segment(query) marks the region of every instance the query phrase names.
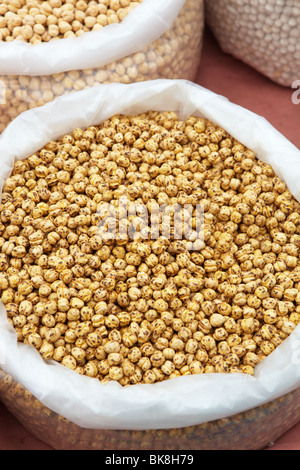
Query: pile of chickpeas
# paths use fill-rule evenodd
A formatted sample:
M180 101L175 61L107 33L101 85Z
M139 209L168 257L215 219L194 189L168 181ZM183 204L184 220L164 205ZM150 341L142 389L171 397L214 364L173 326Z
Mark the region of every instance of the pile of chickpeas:
M77 37L86 32L93 31L98 31L109 24L120 23L128 14L131 10L140 4L143 0L101 0L97 1L81 0L50 0L46 1L36 0L2 0L0 7L0 41L7 41L19 40L33 44L37 44L63 38L72 38Z
M36 348L45 360L54 360L79 373L105 382L117 381L124 386L141 383L154 383L186 375L209 373L243 373L253 375L256 366L271 353L293 332L300 320L300 267L299 262L300 230L299 203L269 165L257 159L255 154L214 123L194 116L181 121L175 112L149 112L133 116L117 115L96 126L74 129L72 133L50 142L28 158L15 162L13 170L3 187L0 215L0 290L8 320L16 330L18 340ZM177 205L193 207L189 214L190 227L196 227L196 207L203 207L203 238L192 250L190 239L176 237L178 226L170 217L170 237L164 235L165 223L156 207ZM109 228L113 221L110 210L114 208L120 217L120 199L127 197L127 218L119 217L119 226L135 226L133 234L111 236ZM155 238L142 214L143 210L157 219L159 232Z

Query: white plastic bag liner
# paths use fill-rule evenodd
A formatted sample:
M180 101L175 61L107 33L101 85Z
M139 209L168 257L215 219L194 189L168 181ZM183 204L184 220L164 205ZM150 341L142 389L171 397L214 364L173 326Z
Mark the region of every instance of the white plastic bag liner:
M79 37L75 38L62 39L34 45L20 41L14 41L8 42L0 41L0 74L7 75L47 75L72 70L80 70L101 67L141 50L158 38L170 28L187 0L143 0L142 4L133 9L122 22L106 26L99 31L87 32Z
M102 383L96 379L80 375L53 361L44 361L36 349L23 343L17 343L16 333L7 320L3 303L0 310L0 343L5 351L5 357L0 367L24 386L47 407L82 427L98 429L123 429L130 430L163 429L195 425L235 414L268 402L294 390L300 386L300 324L280 346L257 367L254 376L242 374L209 374L185 376L150 385L142 384L123 387L117 382ZM120 113L135 114L151 110L178 112L181 119L195 115L209 118L227 130L231 135L256 152L259 158L271 164L278 175L285 180L294 196L300 200L300 151L290 143L264 119L199 86L183 80L159 80L127 85L117 84L105 85L63 96L52 102L19 115L6 129L0 137L1 179L0 190L16 159L24 159L39 149L50 140L54 140L78 127L96 125L113 115Z

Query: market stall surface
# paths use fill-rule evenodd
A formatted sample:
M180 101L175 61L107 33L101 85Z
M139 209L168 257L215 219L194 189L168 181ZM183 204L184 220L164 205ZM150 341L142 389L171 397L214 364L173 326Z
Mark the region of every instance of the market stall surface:
M195 80L198 84L226 97L231 101L246 108L255 113L264 117L280 132L298 148L300 148L300 95L293 89L281 87L240 61L222 52L211 33L207 29L205 37L202 60ZM0 402L0 450L52 450L48 445L31 435L5 407ZM300 450L300 423L288 431L275 442L270 444L266 450Z

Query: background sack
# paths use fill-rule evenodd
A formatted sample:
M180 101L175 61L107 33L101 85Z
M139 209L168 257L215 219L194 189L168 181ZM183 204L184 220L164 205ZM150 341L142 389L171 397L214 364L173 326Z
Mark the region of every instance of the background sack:
M153 429L165 429L199 424L235 414L268 402L300 387L300 324L291 335L257 367L254 377L242 374L209 374L184 376L152 385L145 384L123 387L117 382L101 383L97 380L82 376L54 361L44 361L36 349L23 343L17 343L15 330L8 323L3 303L0 309L0 343L3 352L1 368L25 387L47 407L82 427L97 429L125 429L130 430ZM63 96L41 107L30 110L17 117L0 136L0 153L1 157L0 184L1 191L5 180L9 175L16 159L23 159L35 152L50 140L54 140L78 127L96 125L113 115L120 113L135 114L151 110L177 112L182 120L192 115L208 118L223 127L234 137L253 150L261 160L272 165L274 170L287 184L295 197L300 201L300 152L264 119L230 102L225 98L199 86L184 80L158 80L128 85L120 84L105 85Z
M206 0L206 19L209 26L223 51L241 60L280 85L291 87L294 81L299 80L300 76L300 5L299 0L284 0L280 1L274 0L265 1L215 0Z
M33 107L42 105L60 95L89 87L112 82L129 83L160 78L182 78L190 80L194 79L200 62L204 28L204 0L145 0L120 23L106 26L99 31L86 32L77 38L62 39L34 45L18 41L0 42L0 95L5 88L5 103L0 99L0 133L9 122L21 112Z

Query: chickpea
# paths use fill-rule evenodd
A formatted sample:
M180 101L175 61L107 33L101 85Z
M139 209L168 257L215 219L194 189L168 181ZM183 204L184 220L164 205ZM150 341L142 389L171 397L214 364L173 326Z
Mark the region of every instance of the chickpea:
M297 201L293 201L293 212L288 208L291 197L265 164L255 161L255 155L234 143L229 136L204 119L192 117L185 122L179 120L175 113L148 113L138 116L114 116L95 128L77 129L24 160L16 163L10 177L6 180L0 210L0 292L9 320L17 332L19 340L36 348L44 359L52 359L81 374L105 382L115 380L124 386L141 383L153 383L185 375L208 373L244 373L253 375L256 366L290 335L300 321L299 270L297 266L300 242L297 232L299 221ZM196 204L200 199L205 206L205 242L192 251L187 239L175 239L181 224L174 220L168 237L163 232L167 227L156 204ZM108 224L114 223L119 201L123 195L130 195L128 227L142 228L131 236L111 239L100 225L105 216ZM146 206L158 226L158 236L151 238L152 233L142 221ZM267 203L277 205L278 210L268 213ZM191 159L199 147L202 161ZM184 215L194 224L193 217L187 210ZM38 24L46 28L47 24L40 16ZM221 178L217 166L225 164ZM209 179L202 176L204 171L212 172Z
M100 9L100 15L97 7L82 8L83 2L77 2L75 10L70 5L69 9L62 7L61 3L52 1L50 6L44 4L40 7L36 4L34 8L27 9L26 5L23 9L20 9L20 5L16 6L16 13L5 23L8 27L6 40L15 39L20 39L33 44L37 44L41 42L46 42L50 40L54 37L62 38L67 37L74 37L86 31L95 31L108 24L121 22L127 16L129 12L139 4L141 0L135 2L129 1L124 4L125 0L118 2L111 0L111 8ZM10 0L11 5L14 0ZM6 18L1 16L0 18Z

